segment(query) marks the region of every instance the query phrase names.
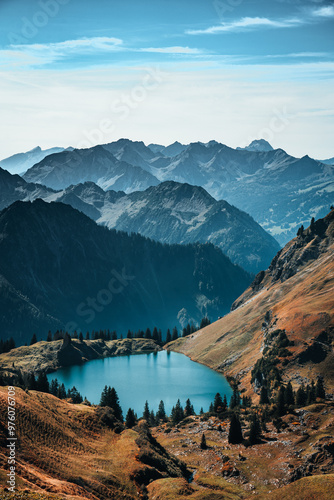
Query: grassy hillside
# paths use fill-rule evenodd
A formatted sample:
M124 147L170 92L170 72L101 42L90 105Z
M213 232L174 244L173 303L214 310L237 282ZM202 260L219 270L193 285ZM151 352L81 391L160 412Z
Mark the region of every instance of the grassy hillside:
M177 340L170 346L173 350L184 353L194 359L239 380L243 389L254 396L255 385L251 383L252 369L259 359L273 352L275 336L284 331L290 344L286 352L280 351L275 352L277 364L284 381L291 380L295 387L320 375L324 377L327 392L333 392L334 382L334 357L333 352L334 330L334 271L333 267L334 249L333 237L334 227L334 211L332 210L323 227L322 221L313 231L309 228L304 233L302 239L296 238L281 251L267 271L258 275L253 283L235 304L233 311L221 319L188 337Z

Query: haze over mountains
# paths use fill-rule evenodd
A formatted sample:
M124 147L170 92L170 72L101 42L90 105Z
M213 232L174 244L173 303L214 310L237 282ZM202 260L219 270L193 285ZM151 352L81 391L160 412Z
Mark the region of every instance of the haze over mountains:
M186 146L176 143L166 148L158 145L145 146L144 143L122 139L113 143L94 147L87 150L77 150L55 154L45 158L27 171L23 178L28 182L40 183L57 190L86 181L92 181L104 189L122 190L127 193L146 189L167 180L190 184L202 187L217 200L223 199L248 213L283 245L295 235L297 226L308 223L312 216L320 217L325 215L333 201L334 183L334 167L312 159L306 156L300 159L292 157L281 149L273 150L266 141L255 141L244 149L233 149L214 141L207 143L193 143Z
M65 328L69 330L116 329L124 335L129 328L136 329L157 326L164 329L192 321L197 323L206 314L215 317L226 313L235 299L250 282L250 275L235 265L216 247L210 244L202 245L163 245L140 236L113 231L100 226L80 212L67 205L36 200L35 202L17 202L0 212L0 289L2 326L7 336L12 336L21 342L29 341L33 332L44 336L49 329Z
M48 202L55 201L68 204L84 213L100 224L130 233L135 232L165 243L179 243L210 242L220 247L233 262L241 266L249 272L256 273L268 266L272 258L279 249L279 244L248 215L224 201L218 202L202 188L194 186L167 181L142 191L133 192L127 195L121 191L105 191L92 182L86 182L56 192L39 184L27 183L19 176L12 176L6 171L0 169L0 189L3 195L0 204L0 209L4 208L17 200L30 201L41 198Z

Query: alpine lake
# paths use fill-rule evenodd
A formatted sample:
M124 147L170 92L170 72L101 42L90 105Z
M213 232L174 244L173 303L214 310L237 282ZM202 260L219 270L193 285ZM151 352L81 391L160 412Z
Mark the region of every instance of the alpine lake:
M93 404L99 404L102 391L106 384L116 389L124 415L130 407L141 417L145 402L148 401L150 410L158 411L159 402L163 400L168 415L179 398L183 407L188 397L194 406L195 412L199 413L201 408L207 412L217 391L222 397L226 394L228 402L232 394L232 390L224 376L205 366L191 360L183 354L173 352L162 351L154 353L111 357L89 361L83 364L60 369L48 375L49 383L53 379L57 378L60 384L64 383L66 390L75 386L77 390Z

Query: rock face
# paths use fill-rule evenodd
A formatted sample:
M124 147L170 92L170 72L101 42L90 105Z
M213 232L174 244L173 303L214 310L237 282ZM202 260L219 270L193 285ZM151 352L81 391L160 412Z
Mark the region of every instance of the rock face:
M70 206L59 203L46 203L40 200L30 203L17 202L0 213L0 294L1 298L0 309L3 327L9 336L14 335L17 343L29 342L34 332L45 337L48 329L61 328L70 331L110 329L125 334L129 328L134 330L157 327L164 329L171 328L178 323L178 314L183 310L183 320L187 322L193 319L196 324L208 313L212 318L229 309L232 302L251 281L250 275L235 265L216 247L210 244L180 245L167 246L147 239L139 235L129 235L102 227Z
M279 372L284 381L290 380L297 388L304 381L308 382L320 375L324 378L327 392L332 392L334 380L334 306L333 295L334 279L333 268L334 246L334 209L325 218L314 222L306 229L299 231L299 235L282 249L273 260L267 271L259 273L251 285L233 305L231 313L188 338L180 339L173 344L174 349L240 380L242 386L251 394L258 392L261 377L271 370Z

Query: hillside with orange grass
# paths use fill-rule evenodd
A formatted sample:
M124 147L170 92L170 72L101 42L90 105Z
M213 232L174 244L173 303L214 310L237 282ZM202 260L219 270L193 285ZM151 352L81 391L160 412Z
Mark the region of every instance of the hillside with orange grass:
M16 388L16 429L17 439L16 486L18 490L26 490L45 494L52 494L63 499L74 500L117 499L128 500L137 499L143 496L147 484L152 480L172 477L187 478L187 470L185 464L168 454L154 439L144 424L138 426L133 430L127 429L123 430L114 418L111 409L84 405L75 405L44 393L32 391L27 392ZM7 387L0 387L0 485L6 486L8 468L7 461L8 454L7 443Z
M240 382L240 389L253 396L259 392L259 381L261 368L269 361L274 363L284 383L290 379L295 388L302 383L308 383L319 375L323 376L327 392L333 392L334 382L334 357L333 352L334 330L334 209L324 218L312 223L306 230L300 229L299 235L286 245L273 260L267 271L259 273L252 284L234 304L230 313L221 319L201 330L187 337L179 339L168 346L173 350L186 354L194 360L207 365Z

